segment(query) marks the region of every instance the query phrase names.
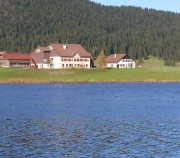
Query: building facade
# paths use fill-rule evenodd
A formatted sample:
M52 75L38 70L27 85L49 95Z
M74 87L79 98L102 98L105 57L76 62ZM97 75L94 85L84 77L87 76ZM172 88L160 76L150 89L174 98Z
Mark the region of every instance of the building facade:
M12 54L1 52L0 55L0 67L8 68L9 67L16 67L25 68L29 68L31 65L31 58L29 54L23 54L15 53L17 54Z
M110 68L136 68L136 62L132 59L128 56L130 55L124 54L115 54L108 56L106 59L107 67Z
M31 56L34 60L34 62L32 62L32 65L35 66L35 64L39 67L37 68L53 69L57 69L76 68L91 68L92 64L92 58L91 56L81 45L77 44L50 44L49 46L45 47L40 47L31 53Z

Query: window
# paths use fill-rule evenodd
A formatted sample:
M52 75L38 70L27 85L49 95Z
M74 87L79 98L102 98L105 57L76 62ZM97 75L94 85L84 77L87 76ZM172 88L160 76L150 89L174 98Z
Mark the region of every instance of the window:
M44 64L48 63L48 60L47 59L43 59L43 63L46 63Z
M133 67L133 64L128 64L128 67L131 68Z

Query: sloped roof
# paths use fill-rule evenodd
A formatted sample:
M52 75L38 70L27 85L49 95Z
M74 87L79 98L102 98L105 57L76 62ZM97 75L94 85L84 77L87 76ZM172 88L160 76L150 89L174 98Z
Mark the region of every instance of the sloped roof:
M106 58L106 62L109 63L117 63L122 59L126 57L127 58L131 58L126 54L114 54L112 55L111 55Z
M30 60L31 58L30 54L2 54L3 58L10 60Z
M51 56L57 56L57 53L53 50L51 50L47 47L39 47L31 53L31 57L35 60L36 63L42 63L44 58L44 52L50 52Z
M81 58L82 57L87 57L91 58L90 52L89 54L80 44L50 44L51 48L52 46L54 51L55 50L61 57L72 57L76 54L79 54Z
M47 47L38 47L36 50L38 49L43 52L52 51Z

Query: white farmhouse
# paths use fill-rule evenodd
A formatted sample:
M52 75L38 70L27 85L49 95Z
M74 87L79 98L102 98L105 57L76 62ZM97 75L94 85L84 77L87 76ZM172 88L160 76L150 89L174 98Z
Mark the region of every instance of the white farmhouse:
M135 68L136 66L136 65L135 61L130 58L129 55L125 54L115 54L108 56L106 59L107 67L110 68Z
M81 45L77 44L50 44L49 46L45 47L40 47L31 53L31 57L33 58L32 66L33 65L39 68L43 68L48 69L48 68L55 69L75 68L91 68L92 64L92 58L91 56Z

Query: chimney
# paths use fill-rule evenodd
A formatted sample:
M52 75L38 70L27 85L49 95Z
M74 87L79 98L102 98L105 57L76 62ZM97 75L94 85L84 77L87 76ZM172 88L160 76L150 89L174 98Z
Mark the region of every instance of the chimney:
M63 45L63 49L67 49L68 47L65 45Z
M49 50L53 50L53 47L52 46L48 46Z
M115 59L117 56L116 52L114 55Z

